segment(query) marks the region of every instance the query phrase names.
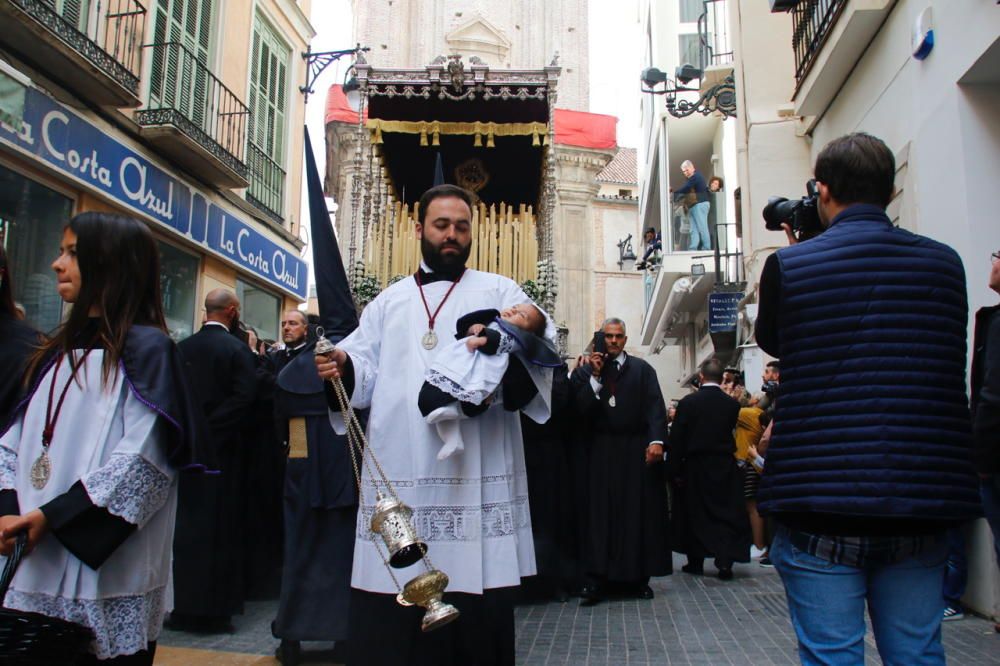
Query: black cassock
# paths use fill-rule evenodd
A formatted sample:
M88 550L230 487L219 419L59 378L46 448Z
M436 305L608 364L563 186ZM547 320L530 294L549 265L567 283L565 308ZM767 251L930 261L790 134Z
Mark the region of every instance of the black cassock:
M285 474L284 507L285 538L284 561L279 607L272 629L276 638L295 641L341 641L347 639L348 616L357 508L356 482L345 436L337 435L331 427L323 383L317 375L311 345L279 371L275 395L276 417L286 429L290 418L304 417L307 448L306 457L289 457Z
M742 492L743 477L734 457L735 445L733 433L739 414L739 403L716 386L707 386L679 401L671 432L669 455L671 476L680 482L674 493L673 543L675 552L684 553L697 565L706 557L715 557L717 566L731 566L733 562L749 562L750 527Z
M587 479L589 487L586 528L582 535L585 574L616 582L643 582L647 577L671 574L672 568L668 536L665 490L662 462L646 465L645 450L652 441L666 442L666 410L655 372L651 366L642 360L626 355L623 367L616 373L611 359L605 363L600 394L596 397L589 381L591 366L585 365L576 370L572 381L576 412L585 419L591 435L584 445L588 447Z
M242 612L245 559L242 518L245 506L247 453L242 435L255 396L256 380L253 354L246 345L221 326L207 323L200 331L178 344L196 401L201 406L209 433L207 446L217 463L217 473L181 476L179 481L177 514L174 542L174 612L177 617L198 618L224 618Z

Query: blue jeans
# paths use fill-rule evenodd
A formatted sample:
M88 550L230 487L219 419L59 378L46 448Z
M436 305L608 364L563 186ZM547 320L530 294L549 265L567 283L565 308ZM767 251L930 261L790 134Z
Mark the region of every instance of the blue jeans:
M941 637L941 623L944 606L941 594L948 545L943 538L919 555L891 565L863 568L835 564L802 551L792 545L786 528L780 527L770 547L770 557L784 584L792 623L798 639L800 661L807 666L855 665L864 663L865 607L867 603L880 656L887 666L944 665L945 661Z
M995 474L986 479L981 479L980 490L983 510L993 535L993 542L997 560L1000 563L1000 474Z
M943 597L946 604L952 608L959 610L963 609L961 599L965 592L968 578L968 565L966 555L966 546L964 533L961 527L955 527L948 530L946 534L948 546L948 551L943 592Z
M710 202L700 202L691 207L688 212L690 220L691 227L688 250L711 250L711 238L709 234L708 223L708 218L710 206Z

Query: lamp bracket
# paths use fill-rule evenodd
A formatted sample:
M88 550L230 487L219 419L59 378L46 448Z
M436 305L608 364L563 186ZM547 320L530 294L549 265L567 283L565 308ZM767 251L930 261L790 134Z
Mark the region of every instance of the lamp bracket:
M370 47L362 47L359 42L355 48L322 52L315 52L307 51L300 54L307 64L306 81L305 86L299 86L301 91L308 100L308 95L313 93L313 86L321 73L332 63L347 55L355 55L369 51Z

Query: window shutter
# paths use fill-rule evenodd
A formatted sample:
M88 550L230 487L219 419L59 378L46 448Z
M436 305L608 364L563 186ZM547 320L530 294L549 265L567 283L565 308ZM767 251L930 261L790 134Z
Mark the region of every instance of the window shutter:
M257 17L254 26L251 78L252 137L256 146L277 164L284 166L286 96L287 72L291 51L277 36L266 22Z

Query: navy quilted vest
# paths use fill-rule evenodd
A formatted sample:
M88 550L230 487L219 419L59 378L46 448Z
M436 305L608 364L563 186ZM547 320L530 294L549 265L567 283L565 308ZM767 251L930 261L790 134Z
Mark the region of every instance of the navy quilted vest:
M970 459L970 419L965 380L968 315L964 268L956 252L942 243L893 227L882 211L870 206L856 206L842 213L825 233L812 240L778 251L782 290L779 311L781 379L772 438L758 497L761 512L820 512L871 517L965 519L978 514L979 500Z

